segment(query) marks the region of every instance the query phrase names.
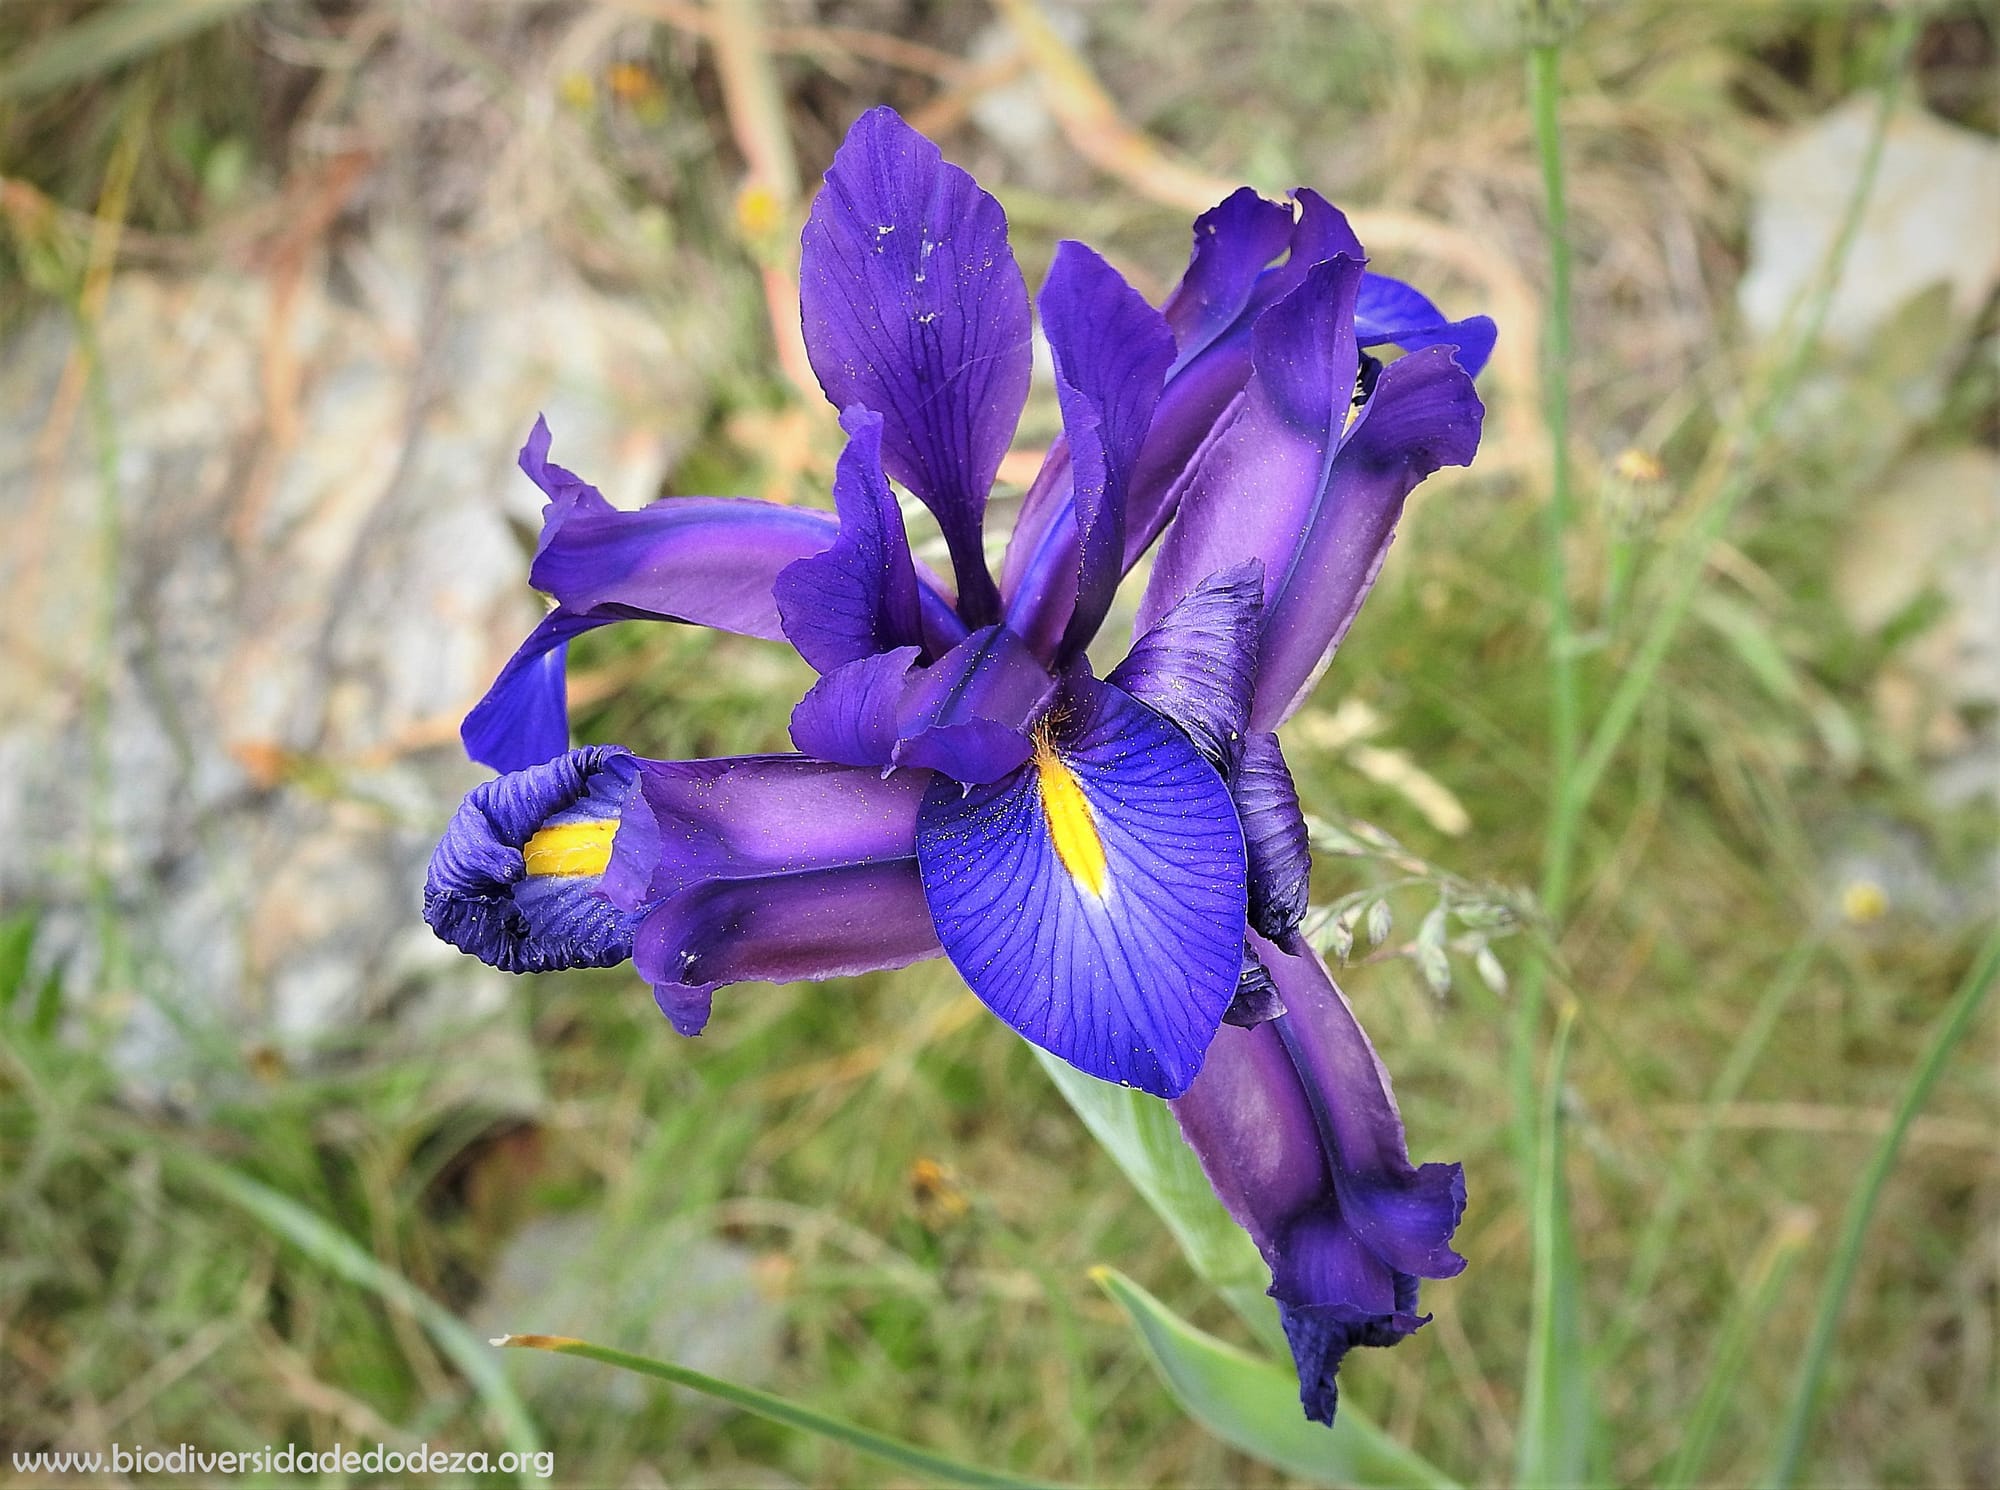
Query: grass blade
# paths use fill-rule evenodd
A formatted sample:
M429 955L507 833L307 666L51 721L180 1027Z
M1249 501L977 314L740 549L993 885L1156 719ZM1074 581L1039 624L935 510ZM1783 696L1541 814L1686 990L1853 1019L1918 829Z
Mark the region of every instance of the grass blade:
M1709 1373L1684 1425L1680 1445L1661 1483L1667 1487L1696 1487L1732 1395L1742 1375L1752 1341L1773 1310L1789 1272L1807 1244L1812 1230L1810 1216L1795 1213L1782 1219L1752 1265L1749 1284L1739 1296L1720 1332Z
M1954 1050L1965 1037L2000 972L2000 926L1988 938L1948 1008L1930 1044L1921 1057L1850 1202L1820 1299L1768 1483L1772 1490L1782 1490L1796 1482L1840 1320L1874 1210L1909 1129Z
M1574 1005L1563 1008L1543 1085L1530 1216L1534 1270L1527 1371L1517 1441L1517 1484L1540 1488L1584 1483L1590 1438L1590 1399L1577 1310L1579 1290L1562 1166L1561 1097L1570 1036L1575 1017Z
M1287 1369L1244 1352L1188 1324L1142 1287L1112 1268L1095 1268L1092 1275L1133 1322L1156 1369L1183 1408L1214 1435L1257 1458L1317 1484L1359 1487L1399 1487L1403 1490L1453 1490L1455 1481L1343 1404L1331 1429L1307 1420L1300 1407L1296 1377Z
M10 102L96 77L123 63L219 23L257 0L176 0L172 4L149 0L127 0L122 4L108 6L50 34L0 70L0 103Z
M532 1349L588 1359L694 1390L784 1425L848 1445L881 1460L940 1483L984 1490L1019 1490L1023 1487L1047 1486L1050 1482L1024 1479L959 1462L758 1389L746 1387L681 1366L566 1337L535 1334L509 1334L492 1342L503 1347Z
M1667 1180L1653 1201L1650 1215L1634 1251L1634 1259L1616 1318L1597 1354L1601 1366L1613 1365L1638 1332L1644 1307L1669 1257L1676 1226L1706 1167L1717 1130L1717 1116L1736 1100L1761 1057L1778 1022L1805 981L1823 944L1819 933L1812 933L1798 942L1774 976L1708 1092L1702 1121L1684 1137Z
M247 1213L332 1273L405 1310L418 1321L479 1394L509 1445L516 1453L532 1456L540 1449L539 1434L531 1415L488 1349L455 1314L379 1260L327 1220L279 1192L231 1168L190 1153L177 1152L171 1160L186 1178Z

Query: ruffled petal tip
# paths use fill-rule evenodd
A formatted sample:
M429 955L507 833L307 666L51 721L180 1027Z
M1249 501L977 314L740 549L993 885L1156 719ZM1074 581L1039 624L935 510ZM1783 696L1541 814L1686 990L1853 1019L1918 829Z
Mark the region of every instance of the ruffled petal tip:
M636 776L636 759L621 748L597 746L571 751L541 765L503 775L474 789L459 807L431 859L424 892L424 918L443 940L503 971L518 973L617 965L631 956L637 916L610 903L600 886L627 795Z

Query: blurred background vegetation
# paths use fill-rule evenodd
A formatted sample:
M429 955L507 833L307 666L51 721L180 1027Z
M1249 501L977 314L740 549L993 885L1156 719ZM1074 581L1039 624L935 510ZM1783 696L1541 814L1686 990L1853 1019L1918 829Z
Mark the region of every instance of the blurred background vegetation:
M623 972L506 981L424 945L415 905L424 850L474 772L453 754L452 727L533 613L523 582L535 502L506 463L537 407L549 406L559 458L629 503L667 490L824 503L838 432L798 381L787 264L809 188L857 111L892 102L1002 198L1031 284L1060 236L1087 238L1158 295L1184 263L1188 218L1235 183L1314 186L1351 211L1379 266L1502 324L1481 461L1422 489L1377 592L1289 743L1308 809L1324 820L1320 931L1351 948L1344 982L1394 1074L1416 1157L1466 1163L1465 1276L1425 1290L1435 1323L1399 1350L1351 1357L1342 1397L1470 1483L1505 1481L1526 1373L1532 1258L1508 1058L1550 795L1543 531L1549 463L1534 381L1549 262L1519 7L1499 3L1231 0L484 3L480 0L30 0L0 9L0 506L6 525L0 895L0 1446L438 1444L499 1449L518 1393L568 1484L872 1483L885 1471L849 1451L569 1361L515 1355L467 1364L440 1323L585 1335L759 1384L972 1461L1095 1484L1285 1483L1184 1420L1086 1270L1110 1261L1213 1331L1244 1337L1030 1058L939 965L827 986L730 991L700 1042L678 1040ZM1968 238L1950 286L1913 282L1865 318L1842 285L1824 339L1752 442L1731 438L1771 379L1773 331L1738 285L1805 240L1768 163L1883 78L1894 19L1874 4L1624 1L1559 14L1575 284L1570 589L1587 707L1613 690L1685 571L1696 587L1583 824L1551 989L1579 1021L1564 1088L1578 1304L1612 1480L1652 1482L1676 1451L1727 1321L1743 1321L1707 1473L1719 1484L1756 1476L1786 1402L1847 1193L1995 907L1995 318L1991 250ZM1805 1477L1838 1485L2000 1482L1997 1050L1990 1020L1961 1049L1902 1147L1841 1323ZM616 628L577 648L578 734L669 757L781 748L804 667L777 647L656 628ZM1881 191L1905 205L1861 220L1855 262L1899 264L1934 237L1926 142L1990 149L1996 115L1991 11L1946 3L1921 14L1886 154ZM1836 218L1866 159L1814 165ZM1057 426L1040 391L1018 441L1029 458Z

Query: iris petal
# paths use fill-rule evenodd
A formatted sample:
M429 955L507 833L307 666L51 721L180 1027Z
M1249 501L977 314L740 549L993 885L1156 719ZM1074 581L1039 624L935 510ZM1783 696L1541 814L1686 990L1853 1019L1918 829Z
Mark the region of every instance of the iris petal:
M924 888L940 942L975 994L1023 1036L1092 1075L1175 1096L1192 1082L1239 981L1245 899L1242 837L1220 776L1168 722L1112 686L1080 678L1056 705L1064 722L1040 733L1033 763L1005 780L965 791L952 781L935 782L920 809L917 844Z
M1295 955L1253 935L1249 946L1270 975L1287 1012L1252 1029L1223 1028L1199 1077L1174 1108L1184 1133L1229 1212L1249 1231L1272 1270L1272 1289L1295 1359L1306 1413L1330 1423L1336 1403L1335 1377L1341 1358L1354 1345L1392 1345L1425 1322L1416 1312L1419 1277L1453 1277L1465 1263L1449 1245L1466 1203L1462 1171L1457 1164L1411 1165L1389 1080L1346 1000L1309 949Z
M898 716L919 649L910 646L849 662L824 675L795 706L789 726L794 746L811 757L852 766L891 767L899 737Z
M1299 799L1277 736L1263 731L1247 735L1240 761L1229 782L1245 836L1248 871L1250 924L1263 936L1284 944L1298 927L1309 904L1311 864L1308 834Z
M506 972L615 965L630 956L636 917L611 903L601 889L601 872L637 771L637 759L617 747L593 746L484 783L466 796L433 854L424 889L424 917L442 939Z
M1164 318L1095 253L1077 242L1060 243L1038 301L1052 355L1071 469L1076 572L1071 606L1037 610L1032 603L1038 592L1030 588L1027 607L1010 607L1009 624L1036 650L1048 653L1059 635L1062 653L1074 655L1090 640L1105 616L1123 573L1126 490L1161 392L1166 371L1174 356L1174 340Z
M1342 255L1308 270L1300 287L1257 322L1251 378L1240 410L1194 471L1141 603L1138 624L1147 626L1209 573L1252 556L1264 561L1266 575L1263 644L1251 727L1268 730L1284 719L1310 689L1373 581L1410 489L1441 464L1466 464L1477 447L1482 410L1469 377L1442 347L1411 353L1385 369L1369 401L1355 414L1351 400L1359 363L1352 313L1363 272L1359 261Z
M1356 301L1356 331L1360 346L1394 345L1408 352L1432 346L1453 346L1458 364L1475 378L1489 361L1498 332L1491 318L1481 315L1450 322L1434 303L1406 283L1371 272L1364 276Z
M1261 562L1253 558L1205 579L1157 620L1108 679L1178 726L1221 771L1231 772L1241 754L1255 678L1261 616L1263 575Z
M839 538L825 552L792 564L777 576L774 595L786 636L807 661L822 673L871 655L923 641L918 583L899 506L883 472L881 460L882 419L858 405L843 412L841 422L850 437L836 467L832 488L839 517Z
M805 340L814 371L836 408L862 404L883 416L883 463L936 514L957 571L961 615L974 627L998 618L998 599L985 566L980 542L986 494L1013 435L1030 378L1030 325L1025 283L1007 242L1005 214L995 200L888 108L876 108L855 121L828 172L803 235L801 306Z
M683 1034L699 1032L715 986L743 980L821 978L901 965L939 950L916 876L913 834L927 778L903 771L890 776L790 755L640 764L604 886L618 905L645 913L632 956L663 1010Z
M1025 645L1009 629L996 625L978 630L942 659L912 679L901 705L898 743L892 755L895 765L933 769L964 783L993 782L1011 773L1029 757L1028 730L1055 690L1055 682Z

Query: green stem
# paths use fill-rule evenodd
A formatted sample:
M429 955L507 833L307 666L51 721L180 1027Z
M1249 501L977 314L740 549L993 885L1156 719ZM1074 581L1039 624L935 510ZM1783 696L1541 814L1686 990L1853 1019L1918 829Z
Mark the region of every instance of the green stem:
M1743 426L1729 442L1719 466L1727 473L1687 541L1681 545L1665 599L1654 613L1639 646L1608 701L1575 768L1557 777L1557 799L1549 836L1551 853L1570 854L1591 800L1621 746L1677 636L1702 579L1709 552L1753 482L1758 454L1790 397L1814 349L1860 227L1878 172L1889 126L1901 92L1919 21L1915 6L1898 12L1890 38L1879 107L1855 188L1845 206L1842 222L1806 304L1806 315ZM1568 864L1553 877L1560 888L1568 885Z
M1568 897L1577 822L1559 809L1568 797L1582 731L1574 616L1569 596L1566 551L1572 511L1569 441L1571 329L1571 258L1560 118L1560 39L1550 38L1530 47L1528 65L1528 87L1543 178L1549 250L1550 289L1542 345L1542 412L1550 448L1550 487L1545 517L1546 547L1544 574L1550 690L1551 771L1555 794L1543 854L1541 901L1553 929L1559 928ZM1523 1157L1533 1159L1536 1104L1534 1059L1544 1000L1546 969L1539 957L1526 971L1516 1007L1511 1048L1511 1067L1519 1144Z
M1812 1329L1767 1485L1773 1490L1783 1490L1796 1482L1843 1309L1854 1279L1870 1220L1910 1127L1954 1050L1963 1040L2000 973L2000 926L1995 927L1980 951L1911 1078L1849 1204L1830 1269L1822 1288Z

